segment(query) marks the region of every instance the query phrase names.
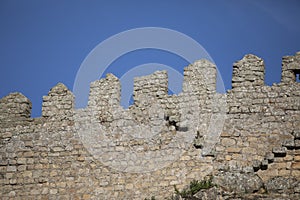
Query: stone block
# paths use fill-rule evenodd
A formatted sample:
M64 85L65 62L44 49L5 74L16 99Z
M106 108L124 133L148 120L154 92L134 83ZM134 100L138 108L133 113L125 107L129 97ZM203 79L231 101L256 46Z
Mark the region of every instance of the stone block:
M10 185L16 185L17 183L17 179L10 179L9 181Z
M300 156L298 155L296 156L294 156L294 161L300 161Z
M17 171L17 167L15 166L7 166L7 170L5 171L10 172L16 172Z
M52 195L54 195L58 193L58 189L50 189L50 190L49 194Z
M300 170L292 170L291 172L291 176L296 177L300 177Z
M295 142L295 146L294 147L298 149L300 148L300 139L297 139L293 142Z
M287 170L283 169L278 171L278 176L286 177L291 175L291 170Z
M270 164L270 168L275 169L286 169L287 167L287 163L285 162L281 162L279 163L274 163Z
M295 158L291 155L287 155L282 159L285 161L291 161Z
M261 161L257 160L254 160L252 166L253 164L253 167L254 171L258 171L261 167Z
M87 200L91 199L91 195L89 194L84 194L82 198L83 200Z
M31 158L35 156L34 152L32 151L27 151L29 152L24 152L23 156L26 158Z
M175 180L174 180L170 182L170 185L178 185L180 182L181 181Z
M287 149L286 147L274 147L272 151L273 152L275 157L284 157L286 155Z
M295 143L294 139L289 139L291 140L285 140L282 145L285 147L288 147L286 148L291 149L295 147Z
M300 130L294 130L296 131L292 131L294 132L292 133L295 138L296 139L300 139Z
M269 160L266 159L262 160L261 164L261 168L262 170L266 170L268 167L269 162L267 161Z
M240 153L242 149L242 148L233 147L230 147L226 148L226 151L229 153Z
M291 166L292 169L299 169L300 171L300 162L293 162Z
M234 139L228 138L223 138L221 141L222 145L227 146L225 147L233 146L237 143L236 142Z
M229 155L225 155L225 160L230 161L232 157Z
M32 176L32 171L25 171L23 172L22 173L23 177L26 178L31 178Z
M31 195L38 195L42 192L38 189L32 189L30 192Z
M272 153L268 153L266 154L266 158L270 164L271 163L274 161L274 154Z
M28 159L25 158L18 158L17 160L17 164L26 164L26 160Z

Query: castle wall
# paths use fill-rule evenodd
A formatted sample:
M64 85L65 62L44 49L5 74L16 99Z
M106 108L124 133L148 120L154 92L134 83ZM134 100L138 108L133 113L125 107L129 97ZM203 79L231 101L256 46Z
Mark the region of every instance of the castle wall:
M110 73L106 78L91 83L89 102L85 109L74 110L74 95L62 84L53 87L43 99L42 118L30 118L31 103L27 98L17 92L0 99L0 195L3 199L143 199L154 196L158 199L164 199L171 196L175 186L180 190L195 179L200 180L209 174L219 178L228 173L250 174L257 177L268 187L273 179L279 176L285 178L300 181L300 84L295 81L291 74L300 69L298 52L295 56L283 57L282 82L271 86L264 86L264 67L263 60L253 55L248 55L234 64L232 87L225 95L215 93L216 70L213 64L205 60L197 61L186 68L184 72L183 92L177 95L167 95L167 74L163 71L147 76L135 79L134 92L134 103L128 110L120 107L120 81ZM300 196L300 189L289 188L290 195ZM218 133L219 125L222 129Z
M134 89L133 93L134 103L137 107L145 107L149 105L154 99L158 99L165 98L168 94L168 81L167 72L165 71L157 71L150 75L142 77L138 77L134 78Z
M299 51L296 55L297 56L287 56L283 57L282 67L282 71L281 82L290 83L292 83L296 81L296 74L300 75L299 62L300 64L300 60L299 53L300 55Z
M16 126L16 124L21 123L21 124L29 120L31 111L31 102L23 95L19 93L12 93L7 96L1 99L0 100L0 115L1 125L2 127L11 126Z
M235 63L234 62L233 69L232 84L232 88L235 89L236 87L240 87L245 86L243 87L259 86L263 86L264 84L264 73L265 69L264 67L264 63L262 59L254 55L250 54L243 56L243 59Z

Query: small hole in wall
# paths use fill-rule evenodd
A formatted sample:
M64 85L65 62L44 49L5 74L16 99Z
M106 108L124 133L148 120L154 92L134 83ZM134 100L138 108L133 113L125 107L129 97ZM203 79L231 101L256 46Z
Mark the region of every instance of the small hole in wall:
M295 74L295 78L296 80L295 81L299 83L300 81L300 69L295 69L297 70L293 70L294 76Z

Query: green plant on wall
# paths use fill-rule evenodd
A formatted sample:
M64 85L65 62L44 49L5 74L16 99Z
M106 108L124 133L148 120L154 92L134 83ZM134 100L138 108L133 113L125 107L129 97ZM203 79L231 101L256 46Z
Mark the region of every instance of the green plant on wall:
M180 191L174 186L175 191L176 195L179 195L184 198L193 196L195 194L201 190L204 189L208 189L216 185L212 183L212 177L211 177L207 180L201 180L203 181L196 180L192 180L190 183L189 187Z

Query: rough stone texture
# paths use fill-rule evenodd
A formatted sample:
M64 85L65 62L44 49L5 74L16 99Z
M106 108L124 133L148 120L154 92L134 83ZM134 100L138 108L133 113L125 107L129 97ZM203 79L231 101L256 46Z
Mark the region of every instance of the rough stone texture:
M284 82L288 83L292 83L296 81L296 74L300 74L299 66L300 64L300 58L299 56L300 52L298 52L297 51L296 56L287 56L283 57L282 68L282 74L281 81Z
M263 187L263 183L261 179L256 175L251 173L246 173L242 174L240 173L224 172L226 173L218 174L218 176L215 176L214 181L216 185L220 185L226 191L238 193L253 193L258 191Z
M31 111L31 107L32 105L28 98L27 98L23 95L20 93L12 93L7 96L0 99L0 115L1 127L14 126L24 123L24 121L28 121L30 117Z
M243 87L258 86L263 86L264 84L264 71L265 71L264 67L264 63L262 59L254 55L250 54L246 55L245 55L243 59L235 63L234 62L233 69L232 88L240 87L245 86Z
M127 109L120 107L120 94L121 86L118 78L109 73L106 78L91 83L88 106L84 109L74 110L74 95L63 84L59 84L51 89L48 95L43 98L42 118L30 118L31 102L20 93L12 93L0 100L0 195L3 199L143 199L154 196L158 199L165 199L174 193L174 185L180 190L188 185L193 179L200 180L208 174L213 176L218 185L218 189L214 188L198 194L198 198L235 199L300 199L300 84L294 80L300 69L300 53L295 55L283 58L282 78L280 83L269 86L264 86L264 65L263 60L253 55L248 55L234 64L232 83L232 89L225 94L216 94L216 70L214 65L206 60L197 61L184 69L183 92L177 95L167 95L167 73L163 71L135 79L134 92L134 104Z
M43 98L42 113L42 117L47 118L54 120L70 120L73 115L74 102L74 98L73 94L69 91L65 85L61 83L59 83L49 91L48 96L44 96Z
M207 189L203 189L198 192L194 195L192 196L195 197L197 199L206 200L213 199L217 200L218 199L222 199L218 197L220 197L222 193L221 194L221 190L216 187L214 187Z
M265 185L267 190L267 191L271 192L284 193L290 194L288 193L293 193L295 188L298 183L299 185L299 183L296 178L278 177L274 177L267 181Z

